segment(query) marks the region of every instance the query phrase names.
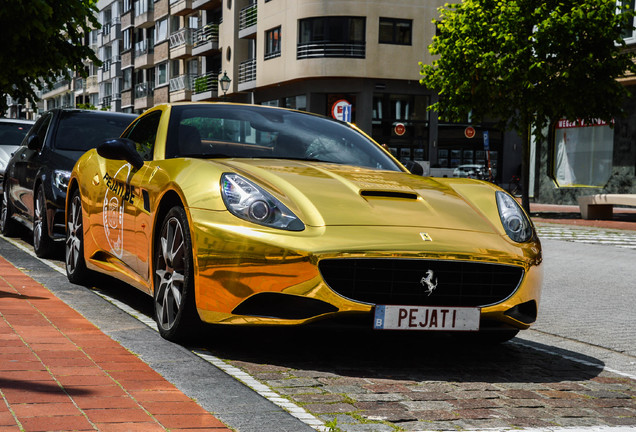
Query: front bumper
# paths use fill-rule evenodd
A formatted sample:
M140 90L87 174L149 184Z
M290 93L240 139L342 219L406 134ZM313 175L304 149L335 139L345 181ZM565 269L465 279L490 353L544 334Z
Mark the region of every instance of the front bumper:
M520 268L523 275L510 296L481 307L481 321L484 328L503 326L520 329L528 328L536 318L542 282L541 249L538 241L519 245L496 234L414 227L308 227L304 232L291 232L237 225L234 217L230 215L225 225L216 216L214 223L205 221L206 211L191 210L194 243L196 300L198 312L202 320L209 323L241 325L302 325L324 320L346 319L372 323L375 303L348 298L335 291L324 279L318 266L322 259L363 259L462 262L495 264ZM424 241L421 234L424 230L433 241Z

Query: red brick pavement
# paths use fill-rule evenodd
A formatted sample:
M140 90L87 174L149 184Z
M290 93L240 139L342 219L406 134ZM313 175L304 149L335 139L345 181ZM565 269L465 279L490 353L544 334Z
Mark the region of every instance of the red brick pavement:
M42 286L0 257L0 399L0 432L19 431L131 431L193 431L197 430L230 431L225 425L176 388L141 360L104 334L96 327Z

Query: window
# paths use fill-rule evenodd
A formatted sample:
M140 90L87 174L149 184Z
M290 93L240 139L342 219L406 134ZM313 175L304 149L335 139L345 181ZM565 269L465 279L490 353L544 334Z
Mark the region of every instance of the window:
M612 126L599 120L589 125L579 120L572 122L565 120L559 120L555 126L552 154L553 161L552 166L552 176L559 187L571 187L588 186L603 187L609 180L613 165L613 153L614 131Z
M122 33L123 42L122 49L124 51L130 50L132 47L132 28L128 28L130 29L123 30Z
M264 59L266 60L275 57L279 57L281 54L281 27L279 27L266 31L265 36L265 54Z
M303 19L299 20L299 36L297 58L336 57L365 58L365 30L366 21L364 17L329 16Z
M135 142L137 151L142 157L146 161L152 160L154 147L157 131L161 117L163 111L156 111L139 119L130 128L126 137Z
M155 44L158 44L164 41L168 38L168 18L164 18L156 22L155 29L155 34L154 36Z
M632 43L636 41L636 35L634 31L634 23L633 21L622 31L622 36L625 41L629 43ZM636 5L636 0L620 0L616 2L618 7L627 7L631 11L633 11Z
M411 45L412 41L412 20L387 18L380 18L379 25L379 43L405 45Z
M158 87L164 85L168 83L168 64L169 63L165 62L155 67L157 68L156 69L156 75L155 73L156 81L156 86L154 87Z
M133 68L127 68L122 71L123 76L122 85L122 89L123 91L130 90L132 87L132 74Z

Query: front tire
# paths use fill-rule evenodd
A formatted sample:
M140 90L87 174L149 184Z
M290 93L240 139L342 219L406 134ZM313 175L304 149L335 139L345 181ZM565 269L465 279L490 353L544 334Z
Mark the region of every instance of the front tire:
M38 257L46 257L50 255L53 249L54 244L48 233L48 223L46 207L46 200L44 187L41 183L37 189L36 198L34 204L33 242L34 251Z
M73 194L67 212L66 244L65 249L65 264L68 281L77 284L83 284L88 280L90 273L86 266L84 256L83 233L83 223L80 192L76 189Z
M163 220L158 236L155 240L154 253L154 316L161 336L168 340L175 342L184 341L200 323L196 308L195 302L192 249L192 244L185 210L179 206L175 206L168 212Z

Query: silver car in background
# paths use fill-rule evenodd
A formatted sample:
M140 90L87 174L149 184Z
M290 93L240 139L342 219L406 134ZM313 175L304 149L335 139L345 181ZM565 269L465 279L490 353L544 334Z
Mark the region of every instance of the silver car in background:
M20 145L27 133L35 122L31 120L0 118L0 193L2 193L4 172L7 164L12 155Z

